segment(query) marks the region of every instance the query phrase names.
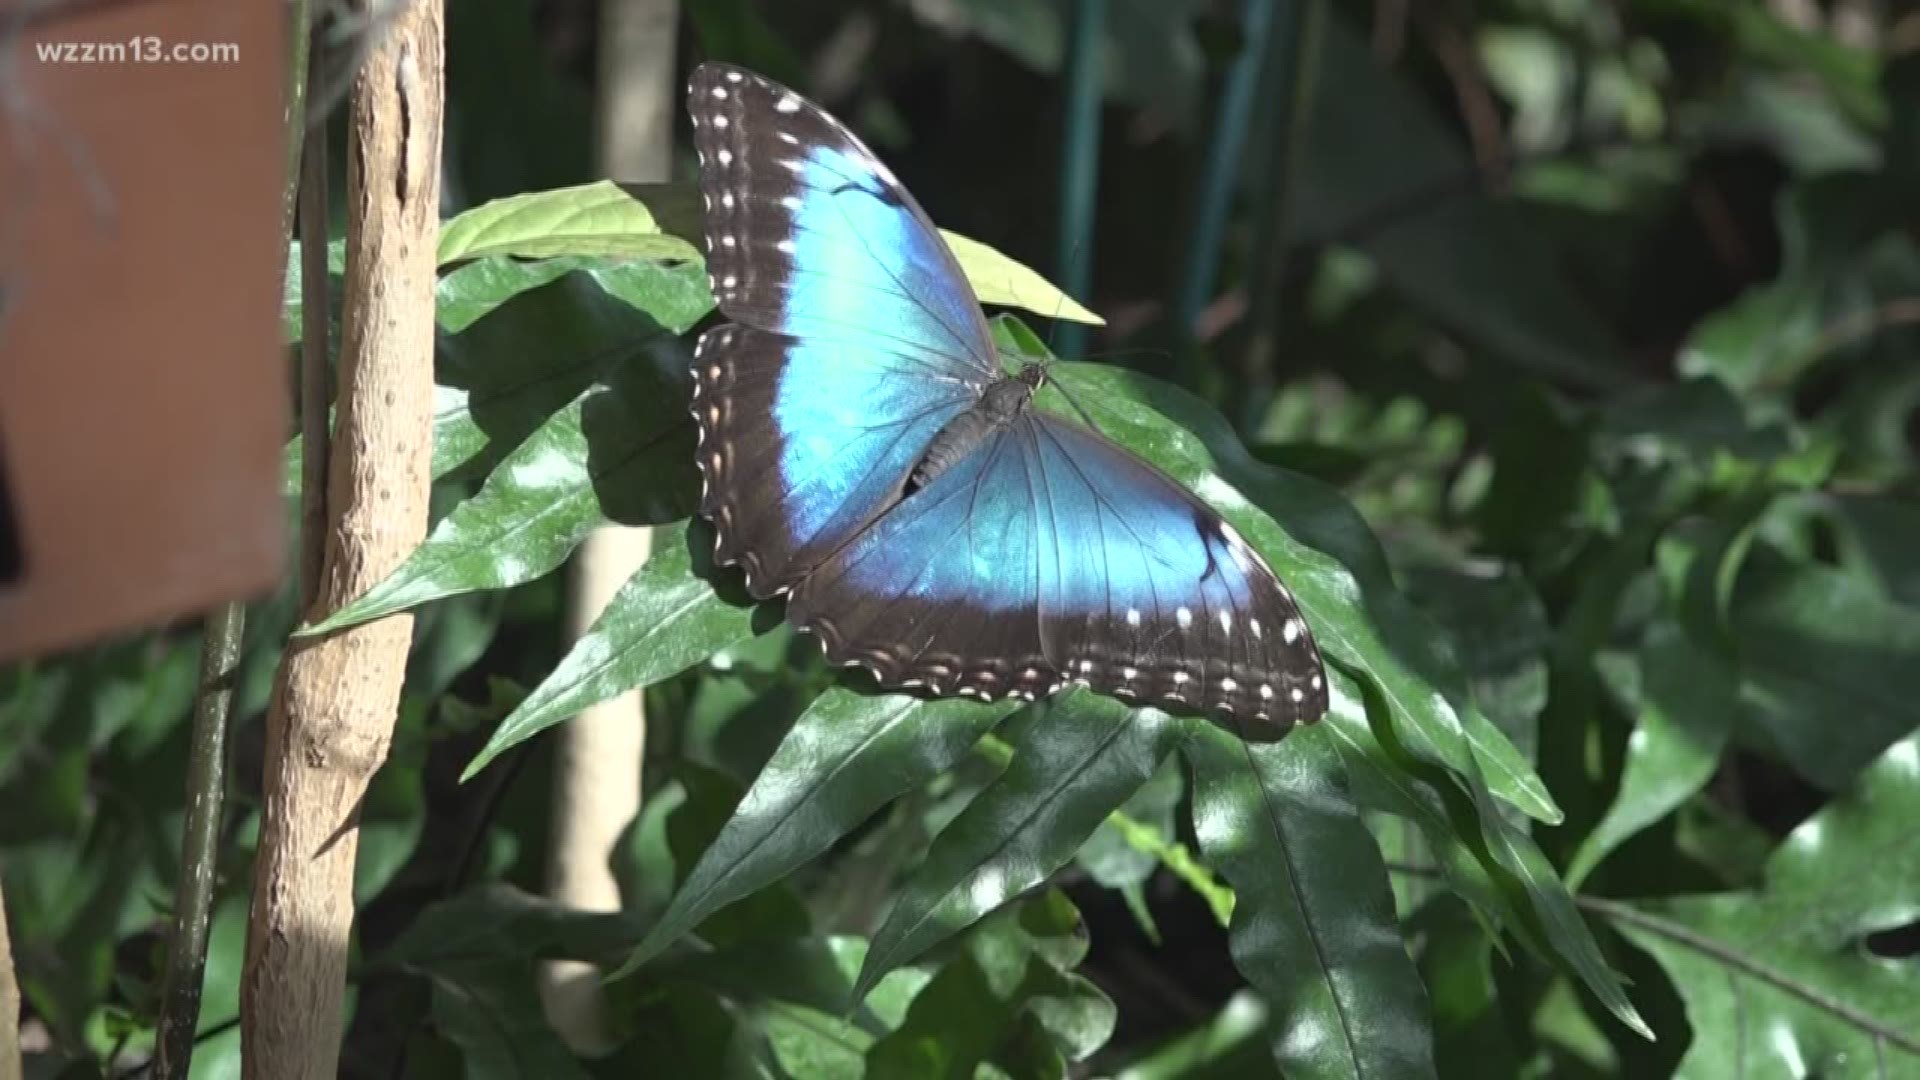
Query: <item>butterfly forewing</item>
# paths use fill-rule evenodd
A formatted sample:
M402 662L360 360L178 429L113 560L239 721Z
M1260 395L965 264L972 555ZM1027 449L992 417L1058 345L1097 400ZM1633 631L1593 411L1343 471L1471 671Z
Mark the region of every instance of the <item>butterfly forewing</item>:
M705 485L701 511L717 525L719 562L741 564L755 596L784 592L885 507L940 426L970 405L992 377L990 342L977 304L933 225L854 135L814 105L759 77L724 65L705 64L692 75L689 101L701 167L710 284L723 312L737 323L707 333L697 351L694 411L701 433L698 459Z
M741 324L802 337L816 336L895 351L933 378L960 379L977 391L998 375L991 340L978 304L939 232L890 172L848 129L807 100L752 73L725 65L702 64L690 80L690 109L701 170L710 281L721 311Z

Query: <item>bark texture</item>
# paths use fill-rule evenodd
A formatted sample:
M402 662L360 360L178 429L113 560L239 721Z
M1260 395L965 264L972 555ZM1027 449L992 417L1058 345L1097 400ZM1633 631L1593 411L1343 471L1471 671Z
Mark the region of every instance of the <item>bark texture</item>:
M4 897L0 895L0 1080L19 1080L22 1076L22 1064L19 1041L20 998L10 948L10 940L5 911Z
M441 0L410 0L393 19L367 19L379 32L352 89L348 140L348 252L344 286L339 393L329 459L324 546L317 594L304 616L309 623L364 591L396 566L426 533L430 476L434 294L444 85ZM242 992L243 1073L250 1078L332 1080L338 1070L344 982L353 917L352 887L360 800L389 746L413 622L404 614L317 639L294 639L282 663L268 715L263 814Z

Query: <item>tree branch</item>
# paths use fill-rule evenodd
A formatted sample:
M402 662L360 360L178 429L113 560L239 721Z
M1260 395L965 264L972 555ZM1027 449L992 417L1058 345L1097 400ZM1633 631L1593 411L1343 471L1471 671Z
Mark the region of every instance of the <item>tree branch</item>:
M329 454L325 539L316 597L302 611L308 623L336 609L387 575L425 535L430 479L435 272L444 89L441 0L411 0L371 50L352 91L347 168L348 241L336 430ZM282 662L268 715L263 814L241 998L244 1074L252 1080L330 1080L337 1074L344 984L354 910L352 890L359 806L372 775L387 755L413 622L404 613L321 638L295 639Z

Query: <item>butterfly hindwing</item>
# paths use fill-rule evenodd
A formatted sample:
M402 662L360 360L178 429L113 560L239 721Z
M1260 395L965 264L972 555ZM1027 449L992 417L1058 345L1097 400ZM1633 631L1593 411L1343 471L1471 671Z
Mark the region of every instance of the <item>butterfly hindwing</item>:
M1027 482L1028 460L1014 429L996 434L909 499L897 504L811 575L792 593L788 617L820 636L831 659L868 668L882 685L997 698L1013 692L1032 698L1050 689L1058 678L1042 649L1036 612L1041 554Z
M755 596L783 592L880 511L941 425L971 404L998 373L980 307L938 232L891 174L852 133L812 103L758 76L725 65L702 64L692 76L689 101L701 166L710 284L722 311L736 323L708 333L698 349L695 411L702 432L698 461L707 486L701 510L716 522L721 563L741 562Z
M822 636L833 658L867 667L884 686L926 686L937 693L1036 696L1075 682L1134 702L1234 715L1249 738L1272 739L1324 713L1328 693L1315 644L1289 593L1230 526L1171 479L1098 434L1057 418L1029 412L947 472L882 516L794 591L790 617Z
M1031 473L1042 556L1038 605L1044 650L1058 661L1064 677L1127 698L1208 712L1225 711L1254 724L1248 736L1276 738L1297 722L1316 720L1326 709L1327 691L1318 651L1293 599L1261 557L1221 517L1172 479L1104 437L1067 420L1031 412L1020 422L1031 431Z

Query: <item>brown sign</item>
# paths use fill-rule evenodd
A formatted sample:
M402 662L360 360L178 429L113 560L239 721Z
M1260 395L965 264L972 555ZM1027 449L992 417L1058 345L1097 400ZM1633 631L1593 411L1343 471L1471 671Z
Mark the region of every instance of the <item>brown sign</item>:
M104 634L202 610L270 588L281 570L284 512L278 487L280 448L287 436L285 351L280 339L285 65L284 4L206 0L0 1L0 336L0 660L71 646Z

